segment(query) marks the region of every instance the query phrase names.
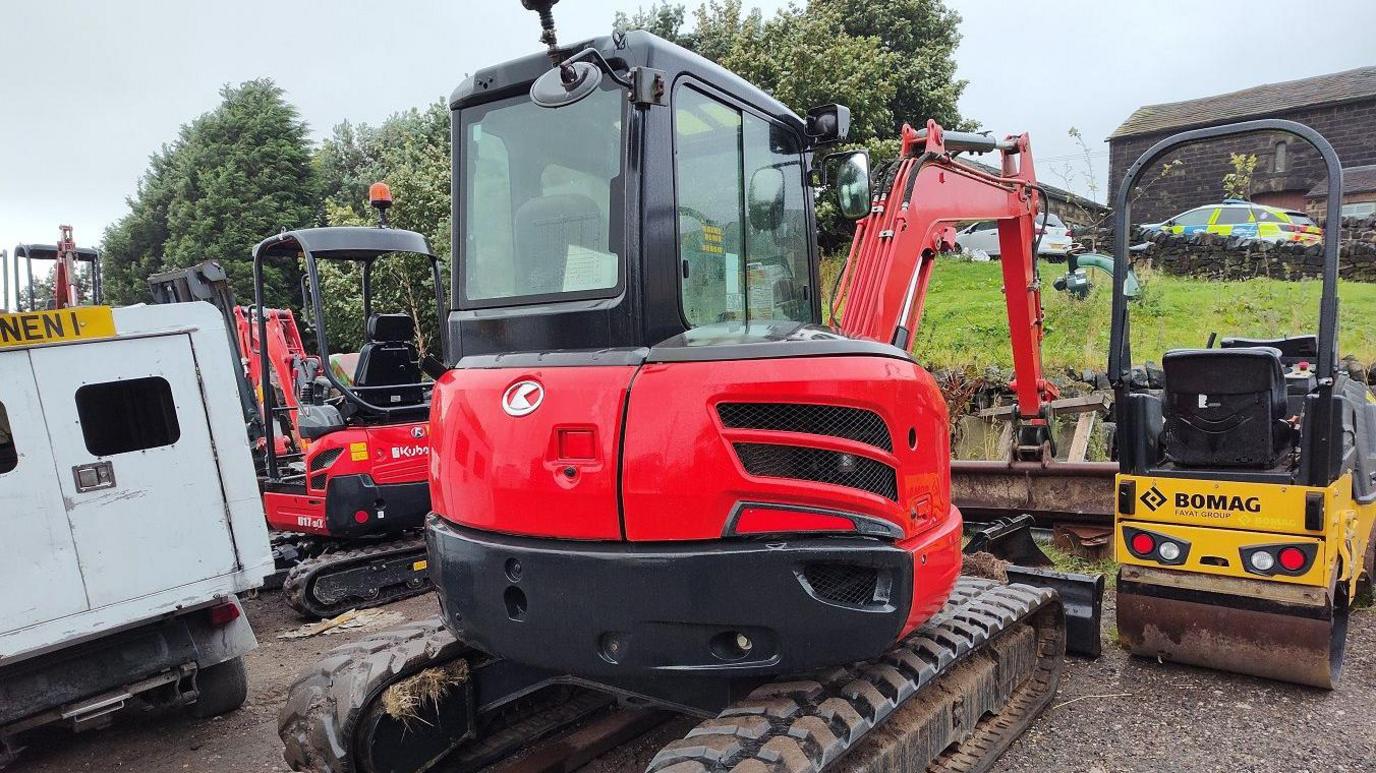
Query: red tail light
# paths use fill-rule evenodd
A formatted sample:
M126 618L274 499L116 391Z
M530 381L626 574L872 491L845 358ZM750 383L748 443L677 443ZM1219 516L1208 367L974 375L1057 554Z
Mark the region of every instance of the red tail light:
M1280 550L1278 554L1278 560L1281 566L1288 571L1297 571L1303 568L1307 562L1307 558L1301 550L1295 547L1287 547Z
M1184 564L1188 557L1191 547L1189 542L1176 537L1146 531L1133 527L1123 526L1123 536L1128 550L1135 558L1153 561L1166 566L1176 566Z
M241 615L241 611L239 607L231 601L225 601L211 606L208 610L211 625L215 627L223 627L238 619Z
M1139 553L1146 554L1154 553L1156 545L1155 541L1148 533L1140 532L1132 538L1131 543L1133 550Z
M1264 545L1244 547L1240 550L1243 568L1250 573L1265 576L1283 575L1290 576L1299 576L1305 574L1313 565L1318 553L1318 543L1302 543L1290 545Z

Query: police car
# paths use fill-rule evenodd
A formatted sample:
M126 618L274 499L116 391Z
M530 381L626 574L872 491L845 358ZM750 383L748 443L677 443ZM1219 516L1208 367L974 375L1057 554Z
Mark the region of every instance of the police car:
M1313 220L1301 212L1262 205L1239 199L1225 199L1222 203L1200 206L1182 213L1161 223L1143 225L1142 230L1146 235L1161 232L1183 235L1205 232L1228 236L1237 236L1277 243L1294 242L1307 245L1322 243L1322 232Z

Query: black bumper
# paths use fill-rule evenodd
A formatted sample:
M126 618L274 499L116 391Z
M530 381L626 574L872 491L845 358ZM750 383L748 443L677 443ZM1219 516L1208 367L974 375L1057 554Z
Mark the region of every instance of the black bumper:
M432 575L449 628L460 638L496 656L577 676L620 682L670 676L733 678L803 671L878 656L892 644L905 623L912 596L913 558L908 552L879 540L846 537L808 538L785 541L734 541L648 544L600 543L514 537L462 528L432 516L426 531Z
M422 527L430 507L429 488L428 481L397 484L376 484L368 474L332 476L327 485L325 511L329 531L332 536L345 537L369 536L397 533ZM370 513L366 522L359 523L355 516L360 510Z

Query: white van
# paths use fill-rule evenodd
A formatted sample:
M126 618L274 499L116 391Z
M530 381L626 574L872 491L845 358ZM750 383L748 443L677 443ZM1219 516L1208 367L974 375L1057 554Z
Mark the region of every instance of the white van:
M0 763L19 746L22 732L39 725L64 723L79 730L100 724L130 702L189 704L197 714L212 715L239 707L246 695L242 656L257 645L236 595L259 586L273 566L253 463L245 435L225 329L219 313L207 303L126 308L87 307L0 315Z

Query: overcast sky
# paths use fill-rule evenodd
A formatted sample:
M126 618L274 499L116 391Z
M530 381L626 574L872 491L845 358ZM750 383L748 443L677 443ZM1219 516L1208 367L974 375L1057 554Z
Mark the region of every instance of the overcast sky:
M514 0L434 0L399 2L248 0L216 3L186 0L0 0L0 23L6 46L0 88L0 249L22 242L53 242L60 223L73 224L79 245L95 245L106 225L121 216L151 153L175 137L178 126L216 106L220 85L268 75L285 89L318 140L341 120L377 123L390 114L447 95L468 71L538 49L538 22ZM1054 172L1080 153L1066 131L1077 126L1088 141L1102 201L1107 173L1107 135L1138 105L1204 96L1255 85L1376 64L1376 3L1371 0L1203 2L1108 2L1101 0L989 2L946 0L962 14L959 75L971 82L960 102L962 113L998 133L1030 131L1042 180L1087 194L1086 181L1078 176L1068 184ZM564 0L554 9L562 40L605 34L617 9L634 9L641 0ZM785 4L779 0L745 0L769 13Z

